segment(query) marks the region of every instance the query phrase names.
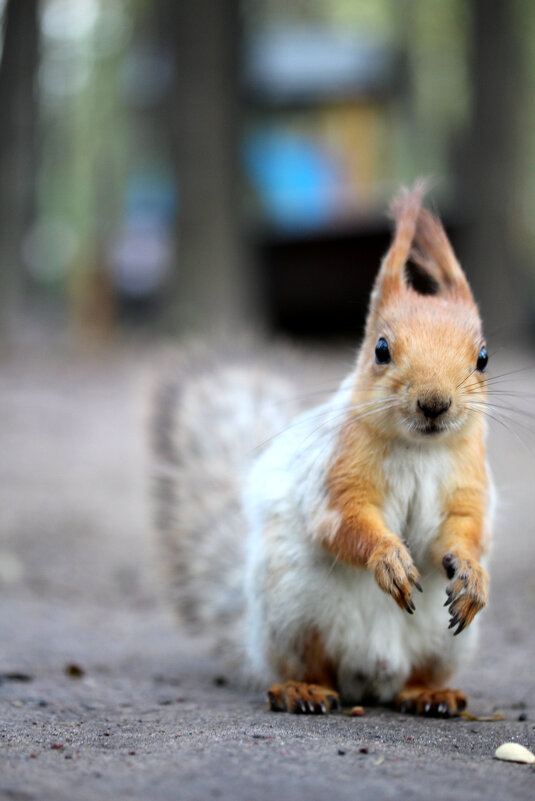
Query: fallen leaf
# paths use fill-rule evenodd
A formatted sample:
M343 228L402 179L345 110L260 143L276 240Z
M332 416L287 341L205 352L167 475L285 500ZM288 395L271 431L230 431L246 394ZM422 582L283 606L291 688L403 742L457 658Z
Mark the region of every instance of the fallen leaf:
M459 717L472 721L489 722L493 722L503 720L505 719L503 713L496 713L492 715L488 716L476 716L464 710L459 713Z

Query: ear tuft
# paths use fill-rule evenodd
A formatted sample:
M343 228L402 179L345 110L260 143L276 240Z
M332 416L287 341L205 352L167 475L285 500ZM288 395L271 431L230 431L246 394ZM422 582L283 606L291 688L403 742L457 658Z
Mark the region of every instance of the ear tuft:
M396 223L393 241L382 263L381 268L377 277L371 301L376 304L388 298L405 290L406 286L405 275L405 266L409 258L421 208L422 199L426 186L426 181L418 179L411 189L403 188L396 197L391 205L390 211Z
M469 286L440 220L430 212L422 207L422 199L431 182L427 179L418 179L411 188L403 188L394 199L390 210L395 222L395 230L392 243L383 261L375 282L371 300L371 310L379 311L381 306L409 290L425 295L445 294L474 303Z
M472 295L464 273L456 257L442 224L438 218L426 209L421 209L419 214L415 232L412 253L413 260L418 264L436 280L441 288L448 293L457 295L472 300Z
M414 181L412 187L402 187L392 201L390 205L390 217L396 222L396 230L411 207L417 206L420 208L423 198L429 190L431 186L431 179L420 177Z

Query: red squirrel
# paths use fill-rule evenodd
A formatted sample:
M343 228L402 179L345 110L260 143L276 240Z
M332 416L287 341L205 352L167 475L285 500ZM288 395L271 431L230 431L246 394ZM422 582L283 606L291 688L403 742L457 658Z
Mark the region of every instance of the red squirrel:
M345 705L369 701L394 704L399 711L453 717L466 707L466 695L445 683L474 647L478 614L488 600L488 577L485 567L495 498L485 452L486 347L478 310L465 277L439 219L422 207L423 183L401 192L393 204L396 232L373 285L364 337L353 368L329 401L290 420L281 410L288 395L287 384L268 370L216 361L210 369L187 369L161 397L158 424L160 521L177 602L186 618L228 631L245 674L267 689L270 709L298 713L325 713ZM428 284L425 295L416 290L407 267L410 260ZM268 441L256 459L251 446Z

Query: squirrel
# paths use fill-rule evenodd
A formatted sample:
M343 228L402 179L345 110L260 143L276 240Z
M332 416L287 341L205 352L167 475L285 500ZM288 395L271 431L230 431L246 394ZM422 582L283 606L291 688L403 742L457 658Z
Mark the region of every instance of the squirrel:
M327 403L297 415L285 405L291 393L287 379L259 364L240 365L213 355L211 364L194 356L160 392L154 426L154 448L157 459L158 526L162 534L174 597L185 620L231 635L231 645L250 678L265 686L271 710L320 714L361 702L389 703L402 712L448 717L458 715L467 705L466 695L445 683L474 647L479 613L489 600L486 566L495 496L485 452L486 425L482 411L486 395L487 352L479 312L466 279L439 218L422 206L424 182L400 192L392 205L395 228L391 245L382 262L372 290L364 336L353 369ZM263 451L255 457L254 446L264 442Z

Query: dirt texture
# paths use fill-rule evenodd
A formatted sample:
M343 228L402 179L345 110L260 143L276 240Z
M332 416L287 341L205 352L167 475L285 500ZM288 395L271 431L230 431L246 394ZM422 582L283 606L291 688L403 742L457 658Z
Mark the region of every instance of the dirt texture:
M103 354L50 353L42 342L38 348L24 346L2 360L0 371L0 799L23 801L212 799L398 799L535 799L535 767L496 761L492 756L499 743L515 740L535 751L535 526L534 522L535 424L528 416L513 416L492 425L489 450L501 498L491 570L491 602L484 614L479 654L454 680L469 696L469 711L482 717L501 711L505 719L493 722L415 718L383 708L367 709L364 717L292 715L268 712L263 696L237 686L210 652L209 641L187 636L176 623L166 603L158 552L150 524L148 471L145 452L146 400L157 354L147 346L131 346ZM309 367L308 386L342 376L348 353L317 356L317 374ZM531 354L503 355L491 372L502 373L533 362ZM506 386L521 392L535 392L535 370L526 370ZM496 401L529 409L532 401L523 395Z

